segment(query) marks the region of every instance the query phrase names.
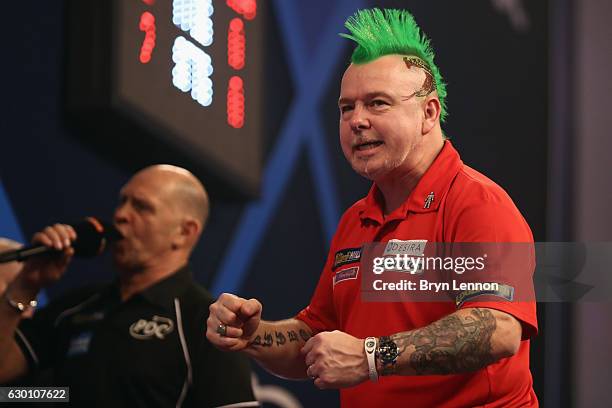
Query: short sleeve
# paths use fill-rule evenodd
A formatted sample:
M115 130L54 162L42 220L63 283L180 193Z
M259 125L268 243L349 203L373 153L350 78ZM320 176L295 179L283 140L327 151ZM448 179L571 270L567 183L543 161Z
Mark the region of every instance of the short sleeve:
M536 335L538 330L537 323L535 298L533 286L533 274L535 267L535 256L533 250L533 238L530 228L509 197L497 185L495 191L478 194L480 200L474 201L460 209L454 217L454 223L451 230L452 242L463 243L483 243L484 253L496 252L496 265L492 269L491 275L500 286L499 291L467 291L458 294L457 303L458 308L478 307L495 309L513 315L521 324L523 333L522 338L526 339Z
M338 329L338 325L333 300L333 277L332 273L333 251L330 250L328 257L309 305L297 314L296 318L304 322L313 330L314 334L325 331L330 331ZM334 248L334 242L332 242L331 248Z

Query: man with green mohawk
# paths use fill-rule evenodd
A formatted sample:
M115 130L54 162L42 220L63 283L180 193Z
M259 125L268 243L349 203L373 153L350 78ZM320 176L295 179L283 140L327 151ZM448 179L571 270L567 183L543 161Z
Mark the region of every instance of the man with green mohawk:
M223 350L242 350L271 372L286 378L311 378L318 388L340 388L343 407L495 407L538 406L529 369L529 338L538 332L534 301L514 301L515 288L501 281L499 290L464 290L453 293L455 302L366 302L362 296L362 282L371 275L372 264L365 264L365 244L376 242L393 244L411 254L424 255L420 245L427 242L533 243L529 226L504 190L485 176L463 164L456 150L443 134L440 123L446 118L446 90L429 42L407 10L361 10L345 22L350 34L341 35L358 43L349 66L343 76L339 100L340 120L340 143L345 156L355 171L374 182L368 195L345 211L331 244L329 256L310 304L293 318L274 322L261 320L262 304L255 299L247 300L231 294L223 294L210 308L206 337Z

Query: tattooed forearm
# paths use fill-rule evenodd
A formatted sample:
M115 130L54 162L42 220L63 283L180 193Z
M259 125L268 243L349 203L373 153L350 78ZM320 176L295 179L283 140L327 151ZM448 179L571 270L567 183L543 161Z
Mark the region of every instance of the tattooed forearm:
M297 342L298 340L298 338L296 332L292 330L290 330L286 333L288 334L289 342Z
M401 374L403 364L407 364L417 375L440 374L450 374L474 371L482 368L495 361L492 355L491 339L496 327L496 319L490 310L474 308L467 314L454 314L443 318L423 328L389 336L397 344L398 350L397 363L382 369L382 375Z
M276 341L276 345L279 346L283 345L286 343L286 339L285 335L281 332L277 332L279 331L275 332Z
M313 331L308 325L296 318L277 321L269 321L261 320L254 334L251 334L249 345L242 351L247 355L255 360L268 371L285 378L296 379L302 379L306 377L306 368L304 356L301 351L307 341L312 335Z
M311 333L310 333L303 329L300 329L299 331L300 335L304 342L309 341L307 340L311 337Z
M275 346L279 347L288 343L299 342L298 334L293 330L289 330L287 331L275 331L272 333L265 331L261 334L256 335L255 338L251 341L250 346L261 347L270 347ZM299 334L304 343L310 338L311 334L306 331L307 330L300 329Z
M271 347L273 344L273 339L272 334L268 332L264 332L263 335L258 335L251 341L250 345L255 346L267 347Z

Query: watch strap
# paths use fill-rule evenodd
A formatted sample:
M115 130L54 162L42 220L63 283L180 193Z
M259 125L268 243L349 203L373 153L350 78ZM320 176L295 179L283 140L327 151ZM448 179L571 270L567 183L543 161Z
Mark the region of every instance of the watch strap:
M376 367L375 354L377 347L377 337L367 337L364 342L364 348L367 359L369 377L371 381L376 382L378 379L378 373Z

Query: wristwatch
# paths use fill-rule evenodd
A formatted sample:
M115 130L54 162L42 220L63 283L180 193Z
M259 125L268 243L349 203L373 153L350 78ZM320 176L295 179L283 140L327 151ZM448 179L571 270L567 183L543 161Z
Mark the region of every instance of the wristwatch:
M376 352L376 356L381 362L383 369L385 369L389 366L395 365L398 355L398 348L395 342L388 336L381 336L378 342L378 346Z

